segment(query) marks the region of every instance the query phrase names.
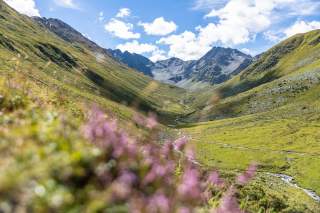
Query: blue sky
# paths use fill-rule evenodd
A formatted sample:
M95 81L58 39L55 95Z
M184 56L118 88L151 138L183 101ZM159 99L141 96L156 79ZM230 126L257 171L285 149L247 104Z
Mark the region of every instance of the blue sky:
M20 12L30 16L35 15L45 17L59 18L105 48L118 48L145 55L154 61L171 57L178 57L185 60L198 59L214 46L219 46L236 48L248 54L255 55L264 51L276 43L294 34L320 28L320 14L316 11L320 11L320 0L4 0Z

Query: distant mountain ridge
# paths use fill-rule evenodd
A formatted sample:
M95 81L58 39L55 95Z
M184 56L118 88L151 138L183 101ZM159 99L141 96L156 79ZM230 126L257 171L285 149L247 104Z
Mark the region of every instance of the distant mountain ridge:
M153 77L152 70L151 70L154 65L154 63L147 58L139 54L133 53L131 53L127 51L123 52L121 50L117 49L113 50L114 49L107 49L107 52L114 58L130 67L139 71L145 74L146 75Z
M166 83L184 87L189 87L189 85L199 82L204 82L210 84L220 84L230 79L234 75L239 73L250 65L253 60L251 56L245 54L235 49L219 47L213 47L208 53L198 60L188 61L173 57L166 60L159 61L155 63L142 55L125 51L123 52L118 49L106 49L101 47L70 26L59 19L34 17L33 19L48 29L67 42L84 44L89 49L94 52L108 55L131 68L143 73L148 76L152 77L156 80Z
M241 52L235 49L218 47L213 47L208 53L198 60L188 61L184 61L180 59L176 58L172 58L162 61L156 62L152 68L152 72L155 79L163 82L168 83L174 84L186 87L194 82L203 82L211 84L219 84L224 82L230 79L234 75L239 73L246 68L252 63L253 59L252 57ZM186 84L184 83L189 82Z
M131 68L143 73L148 76L152 76L151 69L150 67L154 64L150 60L145 57L141 55L136 54L132 54L128 52L122 52L119 50L106 49L101 47L97 44L89 39L85 36L64 22L58 19L50 18L37 17L33 17L34 20L55 34L62 39L68 42L73 43L79 43L84 45L93 52L101 54L110 56L120 62L121 62Z
M69 25L62 21L58 19L53 18L37 17L33 17L34 20L48 29L59 37L68 42L75 43L75 42L83 44L89 49L92 51L97 52L106 53L105 49L101 47L97 44L89 39L79 32L77 31Z

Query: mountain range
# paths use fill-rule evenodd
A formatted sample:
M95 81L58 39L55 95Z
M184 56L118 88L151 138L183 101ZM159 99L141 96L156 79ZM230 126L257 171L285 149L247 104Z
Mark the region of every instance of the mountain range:
M151 135L151 140L163 142L176 138L183 134L188 135L190 145L195 147L197 159L204 169L219 168L231 183L239 171L243 171L253 161L258 163L258 176L248 185L239 187L237 198L250 212L320 212L319 198L320 192L319 176L320 152L320 29L295 35L281 42L255 58L230 48L215 47L199 60L186 61L176 58L154 62L140 55L103 48L90 40L67 24L57 19L31 18L20 14L0 0L0 155L1 159L0 170L0 213L4 209L9 212L25 208L42 212L54 211L99 212L105 209L106 192L102 186L107 177L105 172L113 168L116 162L106 163L105 155L83 138L82 131L84 122L91 116L90 112L97 106L104 111L111 120L117 120L119 127L124 129L126 134L144 138L149 131L132 119L147 116L149 112L158 116L160 135ZM101 174L98 179L92 179L96 187L84 187L91 184L92 174ZM202 85L195 90L184 89L197 84ZM111 207L111 213L119 207Z
M99 46L90 40L67 24L60 20L35 17L34 20L41 24L61 38L69 42L76 42L85 44L90 49L95 52L109 55L120 62L161 82L175 85L187 88L193 84L199 82L203 82L211 84L218 84L223 83L249 66L253 58L235 49L218 47L214 47L206 54L198 60L190 61L184 61L178 58L170 58L166 60L155 62L153 62L144 56L126 51L123 52L118 49L105 49Z

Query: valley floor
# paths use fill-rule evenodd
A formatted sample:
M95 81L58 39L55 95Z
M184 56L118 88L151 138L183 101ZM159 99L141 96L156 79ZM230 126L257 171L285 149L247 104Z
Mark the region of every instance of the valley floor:
M184 127L180 130L191 137L191 140L197 149L197 154L201 163L208 167L215 167L221 169L240 171L246 168L246 166L252 162L258 163L262 174L268 175L269 173L290 175L299 186L312 191L319 195L320 193L320 153L319 140L320 142L319 122L309 122L298 119L276 119L268 120L264 115L250 115L241 117L196 124L191 124Z

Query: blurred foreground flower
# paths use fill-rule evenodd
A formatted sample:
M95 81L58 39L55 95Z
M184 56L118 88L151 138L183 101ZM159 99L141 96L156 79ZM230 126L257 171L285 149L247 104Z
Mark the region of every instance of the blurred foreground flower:
M225 186L225 182L220 178L219 173L215 171L206 176L196 162L194 150L187 146L188 141L185 136L173 142L168 141L162 146L157 143L152 136L142 143L137 138L132 138L125 132L118 127L116 120L108 120L102 111L94 107L88 122L83 129L85 137L94 144L101 148L104 160L107 167L101 171L97 173L98 179L102 180L103 186L109 194L106 205L112 205L119 202L125 205L129 205L129 212L165 213L176 212L186 213L193 212L197 209L206 206L210 194L209 190L222 190ZM221 213L241 213L235 197L235 190L232 186L223 197L220 205L216 212ZM150 114L146 119L138 115L135 116L134 121L139 125L149 129L155 129L158 125L155 115ZM253 177L256 170L256 166L251 166L246 172L237 178L237 182L245 184Z

